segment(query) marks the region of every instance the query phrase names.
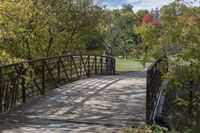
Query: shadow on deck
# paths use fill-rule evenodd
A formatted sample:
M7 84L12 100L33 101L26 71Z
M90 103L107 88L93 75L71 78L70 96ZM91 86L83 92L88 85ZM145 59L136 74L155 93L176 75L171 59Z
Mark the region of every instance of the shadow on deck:
M146 72L138 72L121 75L111 76L99 76L91 78L80 80L66 85L47 93L43 96L32 101L24 104L11 111L0 115L0 133L25 133L29 132L50 133L68 133L66 132L75 133L80 133L78 132L87 133L102 133L120 132L121 127L132 125L137 125L145 123L146 86Z

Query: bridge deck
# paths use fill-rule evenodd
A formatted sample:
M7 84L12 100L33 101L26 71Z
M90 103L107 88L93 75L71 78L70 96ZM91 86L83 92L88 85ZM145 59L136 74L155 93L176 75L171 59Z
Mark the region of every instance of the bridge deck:
M135 73L131 73L122 75L110 76L99 76L78 81L66 85L56 89L48 93L44 96L34 100L21 106L10 112L0 115L0 133L24 133L31 132L48 133L65 133L70 132L75 133L95 133L95 132L99 133L104 132L102 133L120 132L121 127L130 125L134 124L135 125L140 124L145 122L145 104L146 92L145 88L146 84L145 72L139 72Z

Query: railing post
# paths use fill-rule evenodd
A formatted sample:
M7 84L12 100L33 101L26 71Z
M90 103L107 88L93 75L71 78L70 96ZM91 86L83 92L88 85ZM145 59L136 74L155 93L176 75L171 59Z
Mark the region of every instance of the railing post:
M112 75L113 73L113 58L109 58L109 74Z
M88 60L87 58L88 62L86 63L88 63L87 68L87 77L90 77L90 55L88 55Z
M108 61L109 65L109 74L112 75L113 74L112 70L113 66L113 59L111 58L109 58L109 63Z
M57 66L58 64L57 68L58 74L57 72L58 76L57 74L58 77L57 82L58 86L60 83L60 58L59 57L58 62Z
M25 83L25 71L23 67L23 64L20 64L18 67L18 73L21 78L21 83L22 91L21 89L22 97L22 102L25 103L26 101L26 96Z
M113 60L113 65L112 63L113 67L113 75L115 75L116 71L116 61L114 57Z
M101 70L100 69L101 72L101 76L103 73L103 56L101 56L100 62Z
M95 64L95 75L97 75L97 56L95 54L94 58Z
M3 76L2 68L0 68L0 85L2 85L2 74Z
M108 74L108 56L106 56L105 66L106 70L106 74Z
M189 83L190 83L189 92L189 111L188 109L189 113L189 127L192 127L193 114L192 110L193 112L193 82L192 78L189 79L191 79ZM192 63L190 65L192 68ZM190 73L191 73L191 72L190 71Z
M70 54L70 61L69 59L70 67L70 79L72 79L72 58L73 58Z
M27 102L26 101L26 97L25 84L25 78L22 77L22 95L23 103Z
M80 67L79 65L80 69L80 76L81 78L83 74L82 67L84 67L83 64L83 59L82 61L83 58L81 54L80 57L79 61L81 61L79 63Z
M2 92L3 85L2 84L2 79L3 75L2 68L0 68L0 88L1 86L0 93L0 113L3 112L2 103L3 96L2 98L3 95Z
M148 69L147 72L147 76L146 81L147 79L146 84L147 82L146 87L146 124L150 124L150 120L151 106L151 101L150 94L151 96L150 92L151 94L150 89L150 73Z
M42 86L43 94L45 94L45 61L43 59L42 64Z

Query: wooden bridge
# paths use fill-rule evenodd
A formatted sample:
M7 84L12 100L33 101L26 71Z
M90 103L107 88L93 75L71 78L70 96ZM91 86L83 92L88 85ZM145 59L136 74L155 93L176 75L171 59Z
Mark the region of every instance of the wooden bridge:
M28 61L9 65L0 66L0 132L5 133L28 133L26 132L53 133L81 132L90 133L102 133L121 132L122 127L133 126L137 126L146 122L149 123L151 120L151 116L159 91L159 87L161 84L161 74L158 70L157 65L160 61L152 65L147 72L143 71L119 75L115 75L115 58L108 56L86 55L62 55L64 56L53 57ZM147 74L147 81L146 78L146 72Z

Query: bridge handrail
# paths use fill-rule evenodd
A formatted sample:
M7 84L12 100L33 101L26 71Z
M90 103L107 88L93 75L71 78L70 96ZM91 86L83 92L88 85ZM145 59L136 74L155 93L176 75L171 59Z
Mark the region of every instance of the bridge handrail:
M48 91L70 82L93 75L111 75L115 74L115 59L110 56L95 55L85 54L77 54L71 55L67 54L63 55L51 57L29 60L17 63L9 64L0 66L0 113L7 111L19 105L39 96L44 94Z
M161 89L161 85L163 81L163 74L167 72L168 71L167 64L167 57L163 57L157 60L148 68L147 73L147 79L146 96L146 122L147 124L151 124L152 120L151 119L152 114L158 99L159 94Z
M73 56L89 56L87 55L93 56L97 56L101 57L114 59L114 57L101 55L86 54L74 54L72 55L66 54L63 55L55 56L50 57L52 56L49 57L41 58L30 60L23 61L10 64L6 64L4 65L0 64L0 68L8 67L21 64L22 63L28 63L40 61L50 59L60 58L64 57Z

